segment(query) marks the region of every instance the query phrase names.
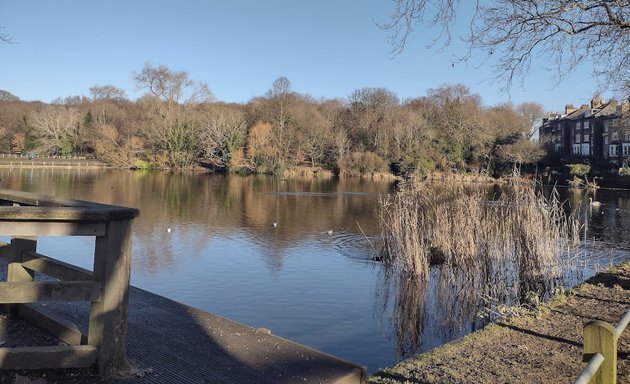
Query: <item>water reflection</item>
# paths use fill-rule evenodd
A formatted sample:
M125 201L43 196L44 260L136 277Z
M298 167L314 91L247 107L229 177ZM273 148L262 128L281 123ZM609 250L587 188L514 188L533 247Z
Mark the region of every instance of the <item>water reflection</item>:
M134 226L134 236L143 247L135 255L137 264L145 270L140 272L154 273L171 268L185 258L198 258L211 238L229 238L237 234L260 246L264 251L268 267L272 271L281 271L286 250L310 238L318 237L331 231L335 240L342 244L345 239L356 239L359 234L358 221L369 237L377 234L374 219L374 200L379 193L387 193L391 186L387 183L375 183L358 180L337 180L310 178L286 180L259 176L244 177L215 174L180 172L135 172L111 170L45 170L14 169L0 171L1 187L55 195L63 197L136 207L142 211ZM351 254L352 257L364 258L364 255ZM185 247L185 253L180 255L180 247Z

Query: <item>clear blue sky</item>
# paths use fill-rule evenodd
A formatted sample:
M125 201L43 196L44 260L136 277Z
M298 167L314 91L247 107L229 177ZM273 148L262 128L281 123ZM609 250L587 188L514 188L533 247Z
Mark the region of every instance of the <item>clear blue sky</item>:
M132 72L141 70L145 62L165 65L174 70L187 71L192 79L206 82L219 100L243 103L266 92L277 77L285 76L291 81L293 90L320 98L345 98L354 90L364 87L386 87L402 99L426 95L426 90L447 83L463 83L481 96L486 106L508 101L515 103L535 100L550 110L558 110L568 103L587 103L597 88L587 66L557 85L542 63L535 63L523 87L513 85L510 94L500 93L498 83L485 81L492 77L487 66L457 64L453 67L450 60L457 53L463 53L464 46L456 44L441 53L425 48L436 31L417 30L403 53L392 58L386 35L374 22L386 22L393 6L389 0L234 0L228 1L150 0L68 1L3 0L0 4L0 23L18 44L0 44L0 87L25 100L50 101L55 98L73 95L89 95L90 86L111 84L124 89L132 99L142 94L134 89Z

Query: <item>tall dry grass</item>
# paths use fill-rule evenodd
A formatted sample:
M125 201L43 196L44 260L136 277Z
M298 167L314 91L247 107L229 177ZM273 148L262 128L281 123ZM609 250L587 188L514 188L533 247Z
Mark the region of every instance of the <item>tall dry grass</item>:
M397 193L381 199L379 214L383 244L382 250L384 263L404 276L426 280L429 276L429 268L432 263L442 263L473 279L479 279L481 275L486 283L496 279L497 284L507 278L518 282L519 290L527 291L535 288L545 280L559 275L564 261L574 252L579 242L580 225L576 212L567 214L555 191L546 197L532 186L518 186L505 191L498 199L490 201L482 191L466 193L462 190L437 191L416 179L402 182Z

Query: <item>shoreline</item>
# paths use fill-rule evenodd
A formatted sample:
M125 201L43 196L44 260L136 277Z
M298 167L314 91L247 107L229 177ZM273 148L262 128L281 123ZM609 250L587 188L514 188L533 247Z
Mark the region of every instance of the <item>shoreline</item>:
M573 383L587 363L582 362L583 325L590 320L600 320L615 324L628 308L630 301L630 260L601 272L564 294L559 295L542 305L536 312L494 323L461 338L378 371L368 377L367 383L378 384L426 383L476 383L483 382L506 383L527 383L538 382ZM618 382L630 382L630 331L626 331L619 337L618 366Z

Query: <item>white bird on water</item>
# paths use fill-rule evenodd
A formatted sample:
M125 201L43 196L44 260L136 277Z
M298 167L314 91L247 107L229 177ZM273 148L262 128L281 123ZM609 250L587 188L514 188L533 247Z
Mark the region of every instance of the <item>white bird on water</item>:
M169 226L167 229L167 233L171 234L169 233L171 233L171 229Z
M593 200L590 196L589 198L589 205L594 208L599 208L601 206L601 202Z
M333 230L331 229L327 231L328 236L329 235L332 235L333 234Z
M277 223L275 221L272 225L273 227L277 227Z

